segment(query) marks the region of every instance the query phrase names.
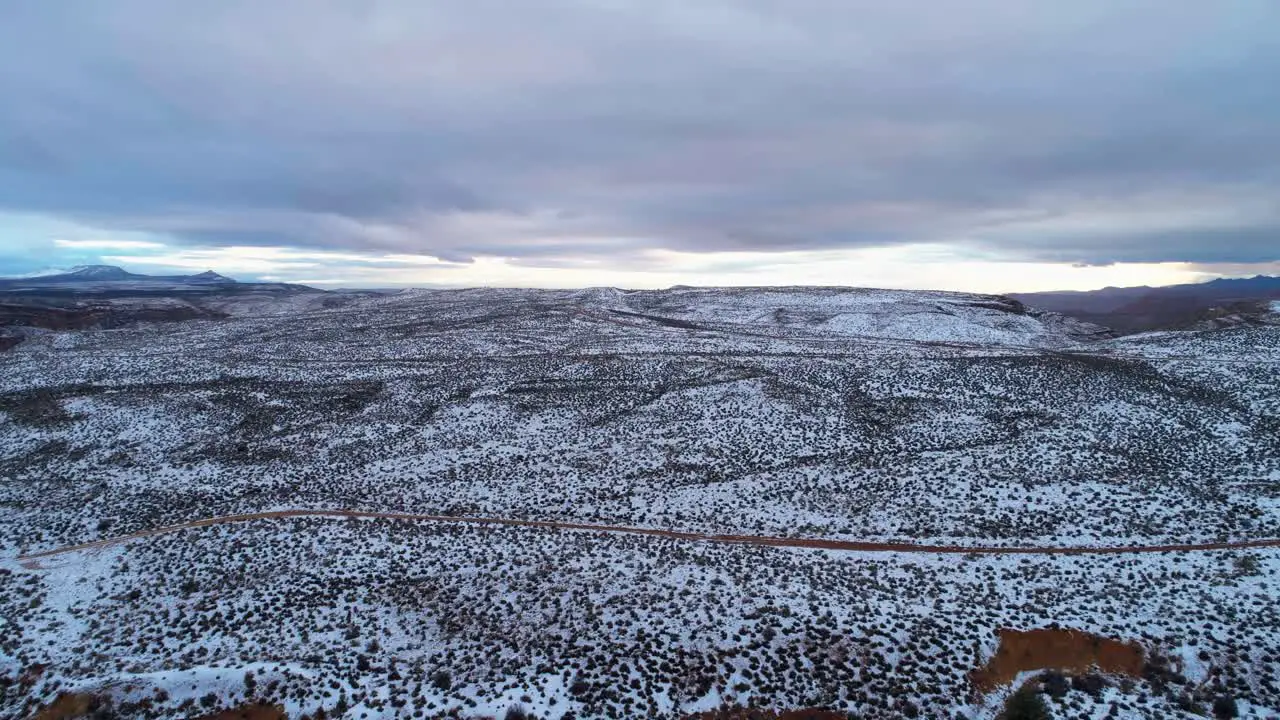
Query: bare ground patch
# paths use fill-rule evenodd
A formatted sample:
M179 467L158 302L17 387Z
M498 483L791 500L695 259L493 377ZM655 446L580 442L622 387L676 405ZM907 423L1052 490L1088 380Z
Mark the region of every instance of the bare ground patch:
M100 699L90 693L62 693L57 696L53 702L38 711L32 716L33 720L71 720L88 717L99 705Z
M1076 630L1047 628L1022 631L1009 629L998 630L1000 644L994 656L983 667L972 671L970 678L976 690L984 694L1012 683L1019 673L1037 670L1053 670L1081 673L1094 669L1106 673L1141 678L1145 662L1144 651L1137 645Z
M197 720L287 720L287 715L282 706L257 703L240 706L201 717Z

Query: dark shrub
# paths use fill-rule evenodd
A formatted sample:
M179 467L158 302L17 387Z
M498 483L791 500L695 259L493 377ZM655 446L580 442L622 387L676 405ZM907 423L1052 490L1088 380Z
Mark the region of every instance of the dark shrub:
M1072 689L1087 693L1095 698L1099 696L1104 688L1109 684L1103 676L1095 673L1074 676L1071 681Z
M431 675L431 684L437 689L443 692L449 691L452 687L452 678L449 672L444 670L438 670Z
M1042 696L1024 687L1012 695L1006 704L1002 713L998 716L998 720L1050 720L1049 712Z
M1220 696L1213 701L1213 716L1221 720L1225 720L1238 717L1239 712L1236 700L1230 696Z
M1055 671L1048 671L1041 676L1041 679L1044 692L1052 698L1057 699L1064 697L1070 690L1070 686L1066 678L1062 673Z

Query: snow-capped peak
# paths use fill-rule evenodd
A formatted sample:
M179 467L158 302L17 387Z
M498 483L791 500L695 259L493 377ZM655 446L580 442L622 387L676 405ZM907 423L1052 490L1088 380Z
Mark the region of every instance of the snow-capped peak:
M237 281L210 270L208 270L201 273L189 276L187 279L191 281L204 282L235 283Z
M73 275L79 278L101 280L125 279L132 275L120 267L108 265L95 265L83 265L73 267L68 274Z

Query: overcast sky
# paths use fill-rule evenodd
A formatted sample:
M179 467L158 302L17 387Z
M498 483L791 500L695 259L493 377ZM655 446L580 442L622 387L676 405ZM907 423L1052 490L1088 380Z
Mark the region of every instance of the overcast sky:
M196 271L337 285L503 285L838 284L1007 291L1181 282L1223 274L1280 273L1280 3L1275 0L738 0L11 0L0 10L0 274L103 261L141 271Z

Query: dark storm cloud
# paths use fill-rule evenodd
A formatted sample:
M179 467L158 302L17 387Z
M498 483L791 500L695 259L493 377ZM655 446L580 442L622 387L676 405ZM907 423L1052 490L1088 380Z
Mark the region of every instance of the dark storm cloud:
M488 254L556 266L646 249L775 251L859 247L925 242L961 245L1008 257L1097 264L1132 261L1254 262L1280 259L1280 47L1280 6L1273 2L970 0L956 3L783 0L548 0L530 3L369 1L67 2L10 4L0 25L0 209L51 214L110 228L160 232L200 245L253 244L432 255L455 261Z

